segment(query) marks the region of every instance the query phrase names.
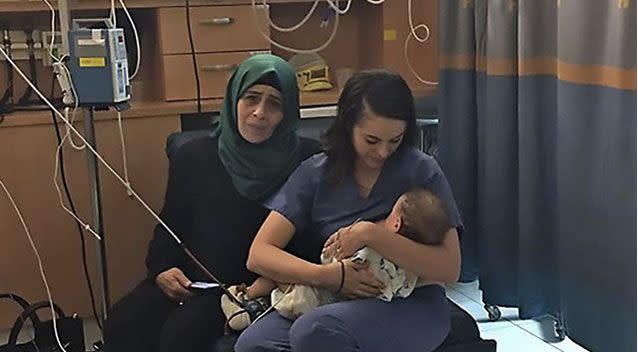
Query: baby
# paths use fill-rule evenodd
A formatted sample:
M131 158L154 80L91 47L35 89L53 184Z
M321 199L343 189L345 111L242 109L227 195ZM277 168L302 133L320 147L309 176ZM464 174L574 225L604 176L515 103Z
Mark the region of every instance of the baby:
M393 232L404 236L416 242L428 245L440 245L447 231L451 228L451 224L442 202L433 194L425 189L417 188L407 192L398 199L389 215L383 222L384 227ZM402 269L370 248L364 247L352 256L352 260L367 263L374 274L385 286L378 298L389 302L395 297L405 298L411 294L414 288L426 284L419 280L417 276ZM302 314L321 305L332 303L342 299L329 290L296 284L298 285L280 285L271 292L271 304L281 315L294 320ZM335 260L331 254L324 251L321 256L322 263L326 264Z

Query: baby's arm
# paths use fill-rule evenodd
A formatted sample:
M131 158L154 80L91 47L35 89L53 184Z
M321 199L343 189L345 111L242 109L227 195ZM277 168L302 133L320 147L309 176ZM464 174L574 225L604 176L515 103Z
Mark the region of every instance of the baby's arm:
M255 299L261 297L269 296L273 289L277 288L277 283L272 280L262 276L257 279L247 290L247 299Z

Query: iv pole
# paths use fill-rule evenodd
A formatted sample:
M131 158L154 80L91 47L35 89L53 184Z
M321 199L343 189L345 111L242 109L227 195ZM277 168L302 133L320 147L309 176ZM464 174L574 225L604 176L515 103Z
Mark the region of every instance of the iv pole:
M106 257L105 235L103 225L103 218L100 185L99 171L96 156L86 147L89 177L90 199L92 210L92 226L101 238L96 245L100 285L102 316L102 321L106 320L108 311L110 304L108 278L108 271ZM70 17L69 4L68 0L59 0L58 5L61 29L62 47L61 56L70 54L68 33L69 31ZM97 150L95 139L95 127L93 107L84 108L84 114L83 118L85 133L85 138L92 147Z
M92 215L93 227L101 238L96 244L98 266L100 279L101 295L102 321L106 320L110 304L108 278L108 270L106 256L106 251L105 236L103 224L103 218L100 185L100 180L97 159L91 151L87 148L86 152L88 164L90 193L89 193L92 210ZM83 118L85 133L84 137L91 146L97 151L95 133L94 111L92 107L84 108L84 118Z

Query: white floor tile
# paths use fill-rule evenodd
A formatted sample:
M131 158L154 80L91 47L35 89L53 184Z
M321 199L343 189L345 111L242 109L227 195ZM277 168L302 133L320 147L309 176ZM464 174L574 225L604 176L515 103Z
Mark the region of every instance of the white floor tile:
M550 343L554 346L558 347L561 351L566 352L586 352L590 351L586 349L569 339L569 337L565 337L567 338L563 341L559 343Z
M449 299L456 303L460 305L461 304L460 302L468 301L468 297L464 295L453 289L448 288L447 290L446 288L446 294Z
M93 344L97 341L102 340L102 334L97 324L93 318L84 318L84 324L85 346L87 351L93 351Z
M547 342L565 352L587 352L588 350L576 344L567 337L564 341L560 341L555 337L554 322L552 318L545 318L547 319L524 321L526 322L518 324L519 327L531 333Z
M481 337L485 338L484 333L488 331L501 329L505 329L517 326L515 325L510 322L506 320L501 320L503 321L489 322L480 322L477 324Z
M464 295L477 303L482 303L482 291L478 289L478 282L476 281L471 283L457 283L451 286L451 288Z
M447 286L459 292L472 292L479 291L479 284L478 280L475 281L467 283L462 283L458 282L454 284Z
M462 299L458 297L462 296L478 304L482 307L484 307L484 303L482 300L482 292L478 288L478 280L470 283L457 283L453 285L448 286L448 291L456 291L456 293L453 293L454 298L450 298L454 301L454 299ZM506 319L512 321L519 321L520 319L518 315L518 308L504 307L499 307L501 314L501 319ZM485 312L485 320L488 316L486 310Z
M460 300L459 302L455 302L460 306L466 311L477 321L479 329L481 332L495 329L499 329L511 327L516 327L508 320L503 318L497 321L489 321L487 312L484 310L483 306L473 301L466 298L465 300Z
M483 298L482 291L478 290L474 291L466 291L460 292L464 295L475 302L478 303L482 304L483 302Z
M482 337L488 339L493 339L497 341L497 352L556 352L561 350L546 343L534 336L518 327L514 326L513 327L500 329L489 330L482 333Z
M477 320L479 330L483 338L493 339L497 340L497 352L538 351L588 352L588 350L571 341L568 336L564 341L557 341L554 330L554 322L551 318L520 320L518 316L518 308L499 307L501 314L501 319L495 322L490 322L482 300L482 293L479 289L478 281L468 283L458 283L447 286L447 294L449 298L463 308Z
M520 320L518 312L518 308L504 307L499 307L499 311L501 312L501 318L499 319L505 319L515 322L513 321L518 321ZM484 306L483 302L479 305L484 308ZM486 318L487 316L487 310L486 312Z

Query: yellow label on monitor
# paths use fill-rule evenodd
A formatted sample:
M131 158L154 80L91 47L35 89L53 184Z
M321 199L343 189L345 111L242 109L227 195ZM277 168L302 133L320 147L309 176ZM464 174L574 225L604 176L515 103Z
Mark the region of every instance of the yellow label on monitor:
M104 67L106 66L104 57L81 57L79 63L80 67Z
M397 31L395 30L384 30L384 41L393 41L397 39Z

